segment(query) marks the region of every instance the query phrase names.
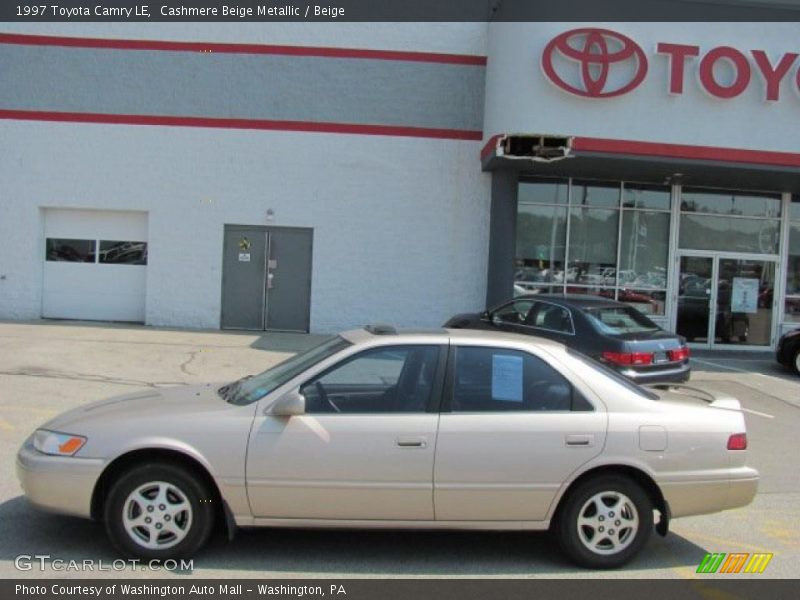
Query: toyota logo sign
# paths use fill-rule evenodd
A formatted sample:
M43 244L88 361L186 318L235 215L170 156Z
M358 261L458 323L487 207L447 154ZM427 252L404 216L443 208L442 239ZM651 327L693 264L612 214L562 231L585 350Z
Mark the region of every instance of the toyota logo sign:
M725 100L737 98L746 92L754 80L760 80L762 98L769 102L780 101L782 87L792 87L800 94L800 70L796 66L800 52L785 52L779 56L761 49L742 50L724 45L713 47L703 52L698 45L658 42L655 48L655 55L666 60L667 88L670 95L679 96L684 94L685 81L693 79L688 75L694 70L696 82L709 97ZM611 30L595 28L579 28L559 34L546 45L541 57L541 67L546 77L561 90L580 97L596 99L620 96L637 88L648 74L648 61L641 47L629 37ZM756 72L762 77L753 77Z
M551 82L565 91L580 96L594 98L605 98L619 96L636 88L645 78L648 68L648 62L642 49L629 37L607 29L581 28L565 32L552 39L545 48L541 60L542 69ZM610 79L612 73L617 76Z

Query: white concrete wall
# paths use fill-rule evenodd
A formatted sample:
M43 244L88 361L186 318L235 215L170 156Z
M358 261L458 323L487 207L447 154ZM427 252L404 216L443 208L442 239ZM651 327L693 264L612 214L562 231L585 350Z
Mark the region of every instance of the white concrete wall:
M40 317L44 244L41 207L140 210L149 213L146 322L150 325L219 327L223 224L266 224L266 209L274 210L272 225L314 227L311 329L317 332L333 331L375 321L393 322L401 326L438 326L454 312L481 308L485 295L488 236L489 175L479 172L479 143L393 137L226 130L196 128L46 123L0 120L0 290L0 318L35 318Z

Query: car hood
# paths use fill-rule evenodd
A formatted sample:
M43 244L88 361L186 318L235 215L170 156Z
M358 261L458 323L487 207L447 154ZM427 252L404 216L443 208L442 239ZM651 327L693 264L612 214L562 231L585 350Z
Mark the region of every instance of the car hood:
M105 422L116 425L132 419L155 418L162 420L171 416L204 413L211 411L223 411L232 407L217 394L217 390L224 384L218 383L147 390L116 396L84 405L61 414L43 424L41 428L70 433L81 433L83 426L89 423Z

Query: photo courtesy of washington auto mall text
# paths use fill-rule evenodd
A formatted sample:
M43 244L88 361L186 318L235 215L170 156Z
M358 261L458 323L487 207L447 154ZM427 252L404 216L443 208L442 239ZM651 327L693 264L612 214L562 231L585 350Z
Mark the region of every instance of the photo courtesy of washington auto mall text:
M186 597L233 597L237 598L263 596L274 597L347 597L346 586L340 583L321 585L299 585L256 583L246 584L240 583L176 584L120 583L89 585L82 585L78 583L50 583L48 584L14 584L14 594L18 597L41 598L59 597L74 598L92 597L96 598L117 597L177 598Z

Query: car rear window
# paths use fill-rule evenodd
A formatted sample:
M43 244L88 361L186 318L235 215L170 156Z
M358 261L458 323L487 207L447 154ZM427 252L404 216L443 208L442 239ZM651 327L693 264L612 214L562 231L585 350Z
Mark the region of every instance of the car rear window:
M634 333L641 333L659 331L659 327L635 308L628 306L608 306L610 307L589 308L584 311L596 327L603 333L615 335Z

